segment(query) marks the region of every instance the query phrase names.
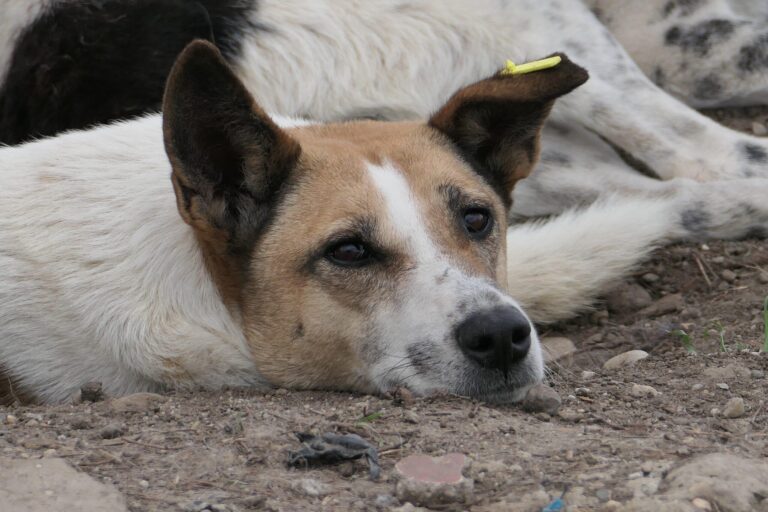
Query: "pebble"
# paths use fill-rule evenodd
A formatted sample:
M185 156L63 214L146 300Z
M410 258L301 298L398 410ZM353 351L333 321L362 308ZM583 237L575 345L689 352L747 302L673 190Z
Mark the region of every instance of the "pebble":
M721 382L725 380L736 379L747 379L751 377L751 373L749 369L740 365L731 363L723 367L714 367L706 368L703 372L703 376L713 381L717 381Z
M613 370L628 366L632 366L639 361L648 357L648 353L642 350L631 350L615 356L604 363L603 368L607 370Z
M596 496L600 502L606 502L610 499L611 495L611 491L609 489L603 488L602 489L598 489L596 492Z
M727 282L732 283L736 280L737 276L736 273L731 270L727 269L722 271L720 275L723 280Z
M605 299L608 310L613 313L624 314L631 314L652 304L653 300L649 292L641 286L635 283L631 283L617 288L606 295Z
M83 430L90 429L92 426L88 418L81 417L75 417L70 422L70 427L75 430Z
M651 386L638 384L634 383L630 390L630 395L637 398L650 397L654 397L662 394Z
M26 427L36 427L41 424L40 423L39 421L35 419L28 420L25 424Z
M331 491L330 486L315 479L309 478L303 478L296 481L292 484L293 489L309 497L319 497L328 495Z
M768 272L764 271L760 271L762 272L759 272L757 277L759 282L762 284L768 284Z
M115 423L111 423L106 426L99 431L99 436L103 439L114 439L119 437L123 435L126 430L124 425L119 424Z
M573 341L564 337L545 337L540 340L542 346L545 364L557 363L561 366L570 366L573 362L573 356L578 351Z
M117 412L146 412L159 410L159 404L165 401L167 397L153 393L142 392L129 395L111 400L110 407Z
M751 378L754 379L761 379L765 378L765 372L762 370L751 370Z
M417 424L421 421L420 420L419 416L414 412L410 410L405 410L403 414L403 420L408 423L413 424Z
M80 398L82 401L97 402L102 401L105 397L102 386L101 382L92 381L94 382L89 382L82 386L80 392Z
M725 405L722 412L723 416L727 418L733 418L731 419L739 418L745 415L746 411L746 407L743 398L739 397L734 397L729 399Z
M681 294L676 293L664 296L640 311L638 315L652 317L660 316L671 313L677 312L683 309L685 305L684 299Z
M530 389L522 402L522 406L525 411L533 413L542 412L552 415L556 414L562 402L561 398L557 392L550 387L543 384L537 384Z
M658 275L654 273L647 273L642 275L641 279L645 282L650 284L655 283L660 279Z
M758 121L754 121L751 127L752 133L757 136L764 136L768 135L768 127L764 124Z
M726 383L717 383L716 386L717 388L722 390L726 390L726 391L730 389L730 386Z
M596 372L590 371L582 371L581 376L581 380L586 381L592 380L597 376Z
M395 493L400 502L408 502L418 506L437 508L458 503L463 504L470 504L473 500L474 485L473 480L464 476L463 471L468 467L470 460L466 455L459 453L450 453L440 457L433 457L419 454L406 457L395 464L395 472L398 478L395 488Z
M694 391L699 391L705 388L703 383L696 383L692 385L691 389Z
M149 487L149 483L147 480L143 479L141 480L139 480L139 485L141 488L146 489Z
M708 512L712 511L712 507L709 501L701 498L696 498L691 501L693 506L698 510L696 511Z
M18 422L18 418L14 415L10 414L7 414L5 418L5 424L11 426L9 425L14 425Z
M623 507L622 503L614 500L606 501L601 509L601 512L616 512L620 511Z

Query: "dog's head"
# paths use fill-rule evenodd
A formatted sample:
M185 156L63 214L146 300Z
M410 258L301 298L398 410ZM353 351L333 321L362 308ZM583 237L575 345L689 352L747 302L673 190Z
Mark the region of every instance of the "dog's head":
M566 59L554 69L521 76L495 76L461 89L426 123L356 122L281 128L259 107L211 44L196 42L183 51L170 76L164 102L164 134L179 211L195 233L210 272L227 306L241 323L260 373L273 384L287 387L380 391L404 386L418 393L445 391L499 401L517 400L528 386L540 380L543 369L540 348L531 322L506 292L505 249L506 216L515 183L529 174L538 154L539 131L555 100L587 80L586 72Z

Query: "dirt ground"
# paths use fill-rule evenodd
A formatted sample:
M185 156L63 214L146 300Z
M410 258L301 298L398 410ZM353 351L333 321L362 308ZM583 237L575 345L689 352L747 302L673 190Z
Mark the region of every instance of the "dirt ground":
M214 393L180 393L117 404L107 401L57 406L0 407L0 455L16 458L62 457L79 470L115 486L126 496L131 511L212 510L391 510L404 505L396 498L393 465L407 455L420 453L437 456L452 452L467 454L474 462L467 474L474 480L474 503L447 507L477 511L537 510L565 492L566 510L622 510L622 506L662 492L667 470L700 454L719 452L757 460L768 457L768 354L758 352L764 340L763 302L768 294L768 242L752 241L675 245L660 250L590 313L543 331L546 336L566 336L575 342L578 352L552 365L549 382L564 400L558 414L528 413L515 406L493 406L454 396L407 400L339 393L274 391L265 394L236 390ZM288 453L300 448L295 432L354 432L378 446L383 470L379 482L369 481L366 463L359 461L318 468L287 468ZM631 349L645 349L651 356L633 366L607 371L601 366L607 358ZM766 110L714 114L737 128L750 129L752 119L767 120ZM745 409L741 414L726 412L733 397L743 398ZM726 510L714 502L709 510Z

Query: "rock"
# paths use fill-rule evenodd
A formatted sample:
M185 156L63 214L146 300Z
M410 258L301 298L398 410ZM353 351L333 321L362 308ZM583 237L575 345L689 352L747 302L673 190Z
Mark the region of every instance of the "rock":
M419 424L420 420L419 416L414 412L410 410L407 410L403 412L403 420L408 423L415 424Z
M482 484L488 487L498 488L513 478L523 472L522 467L516 464L510 465L498 460L474 462L471 466L469 476L473 479L475 483Z
M80 398L82 401L97 402L102 401L105 396L102 387L102 383L94 381L95 382L89 382L82 386L80 392Z
M570 339L563 337L546 337L541 339L541 343L543 351L544 359L545 364L557 363L561 366L567 367L572 365L574 355L577 351L575 344Z
M101 512L107 510L111 512L127 512L127 506L124 498L115 488L101 483L69 466L62 458L47 458L31 460L21 460L0 458L0 466L2 473L0 480L0 506L2 510L32 512L68 511L89 512Z
M159 410L159 405L167 399L159 394L143 392L145 393L137 393L118 398L112 399L110 402L111 409L116 412L146 412Z
M596 372L590 371L582 371L581 374L581 380L584 381L588 381L593 379L597 376Z
M4 423L7 425L11 426L16 424L17 422L18 424L18 417L12 414L7 414L5 417Z
M763 370L759 370L755 369L757 370L751 370L750 375L751 373L751 378L757 380L765 378L765 373Z
M390 494L378 494L374 501L374 506L378 509L388 509L396 506L398 502L394 496Z
M646 273L641 276L641 279L645 282L649 284L652 284L658 282L660 278L657 274L653 273Z
M602 509L601 507L601 512L618 512L622 510L623 506L620 502L613 500L609 500L604 503Z
M603 368L607 370L614 370L627 366L631 366L639 361L648 357L650 355L646 352L641 350L631 350L613 357L604 363Z
M647 290L638 284L631 283L617 288L606 295L605 299L608 310L613 313L622 314L632 314L652 304L653 300L651 296Z
M99 436L103 439L114 439L119 437L125 434L126 430L125 426L120 424L115 423L111 423L103 428L99 432Z
M86 430L92 427L91 423L89 419L84 417L74 417L70 422L70 427L75 430Z
M646 307L639 312L640 316L654 317L677 312L682 310L685 304L681 294L669 294L659 299L652 304Z
M730 387L727 383L717 383L716 386L719 389L727 391L731 388Z
M293 482L292 486L295 491L310 497L321 497L330 494L331 490L330 486L315 479L309 478L303 478Z
M637 398L652 397L657 396L662 394L651 386L646 385L642 385L634 383L630 390L630 395Z
M708 512L712 511L712 507L710 503L706 500L700 498L696 498L691 501L691 504L698 510L696 511Z
M737 278L737 277L736 273L731 270L727 269L722 271L720 275L723 280L729 283L733 283Z
M552 415L556 414L562 402L558 393L553 389L543 384L537 384L530 388L526 396L522 402L522 406L525 411L533 413L538 412L544 412Z
M768 127L764 124L758 121L754 121L751 127L752 133L757 136L764 136L768 135Z
M761 284L768 284L768 272L764 271L760 271L757 276L758 280Z
M727 418L739 418L743 416L746 412L746 407L743 398L739 397L734 397L728 400L722 412L723 416Z
M712 381L721 382L731 380L746 380L751 378L751 373L749 369L743 366L732 363L722 367L713 367L707 368L702 372L703 376Z
M464 470L469 466L469 460L465 455L458 453L450 453L444 456L435 458L425 455L412 455L400 460L395 466L395 473L398 479L395 489L396 496L402 502L408 502L418 506L434 508L455 504L472 504L474 485L472 480L463 475Z

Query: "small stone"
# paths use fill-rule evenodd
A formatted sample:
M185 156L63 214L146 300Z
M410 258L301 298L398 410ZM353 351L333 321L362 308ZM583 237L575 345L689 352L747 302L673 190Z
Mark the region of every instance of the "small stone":
M634 283L630 283L615 289L606 295L605 299L608 310L613 313L622 314L631 314L652 304L653 300L648 291L640 285Z
M751 378L751 373L749 369L743 366L731 363L723 367L711 367L704 370L702 374L711 381L721 382L728 380L745 380Z
M558 393L550 387L543 384L538 384L531 387L523 401L522 406L525 411L533 413L542 412L552 415L556 414L562 402Z
M395 473L399 477L394 491L398 499L403 502L409 502L415 505L436 508L454 504L472 504L474 485L472 479L466 478L463 474L464 469L468 466L469 460L465 455L458 453L450 453L444 456L435 458L425 455L411 455L399 461L395 466Z
M642 275L641 279L645 282L649 284L652 284L658 282L660 278L657 274L653 273L647 273Z
M623 507L622 503L614 500L609 500L604 503L603 507L601 508L601 512L616 512L620 511Z
M28 420L25 424L26 427L35 427L39 426L40 422L39 421L35 419Z
M694 391L700 391L705 388L703 383L696 383L692 385L691 389Z
M712 507L710 503L706 500L701 498L696 498L691 501L693 506L698 510L696 511L708 512L712 511Z
M768 284L768 272L764 271L759 271L757 277L758 281L762 284Z
M733 283L736 279L737 277L736 273L731 270L727 269L722 271L720 275L723 280L729 283Z
M103 428L99 431L99 436L103 439L114 439L124 435L126 429L124 425L119 424L115 423L111 423Z
M419 416L414 412L410 410L407 410L403 412L403 420L408 423L413 424L417 424L421 421L420 420Z
M588 381L593 379L597 376L596 372L590 371L582 371L581 374L581 380L584 381Z
M104 393L102 387L102 382L93 381L87 383L81 387L80 394L81 401L98 402L104 399Z
M765 378L765 372L762 370L751 370L751 378L756 380Z
M577 351L576 347L572 340L564 337L545 337L540 340L541 342L545 364L549 364L556 363L561 366L567 367L572 365L574 355Z
M631 350L613 357L604 363L603 368L607 370L615 370L627 366L631 366L641 360L646 358L650 355L642 350Z
M10 426L14 425L18 422L18 418L14 415L10 414L7 414L5 418L5 424Z
M680 311L684 308L685 304L684 300L681 294L669 294L659 299L639 312L639 316L651 317L655 317Z
M746 407L743 398L739 397L733 397L727 401L722 413L724 417L733 419L742 417L746 412Z
M143 489L147 489L149 487L149 483L147 480L143 479L141 480L139 480L139 486L143 488Z
M396 506L398 502L394 496L390 494L378 494L374 500L374 506L379 509L388 509Z
M88 418L81 417L76 417L70 421L70 427L75 430L83 430L90 429L92 426Z
M303 478L293 483L293 489L309 497L319 497L328 495L331 491L330 486L315 479L307 478Z
M630 395L637 398L652 397L658 396L662 394L651 386L638 384L634 383L630 390Z
M610 490L605 488L601 488L596 491L596 496L600 502L606 502L610 499L611 495L611 491Z
M111 400L110 407L116 412L146 412L159 410L159 405L166 400L166 397L158 394L144 392L129 395Z
M764 136L768 135L768 127L764 124L758 121L754 121L751 127L752 133L757 136Z
M717 388L722 390L726 390L726 391L730 389L730 386L726 383L717 383L716 386Z

